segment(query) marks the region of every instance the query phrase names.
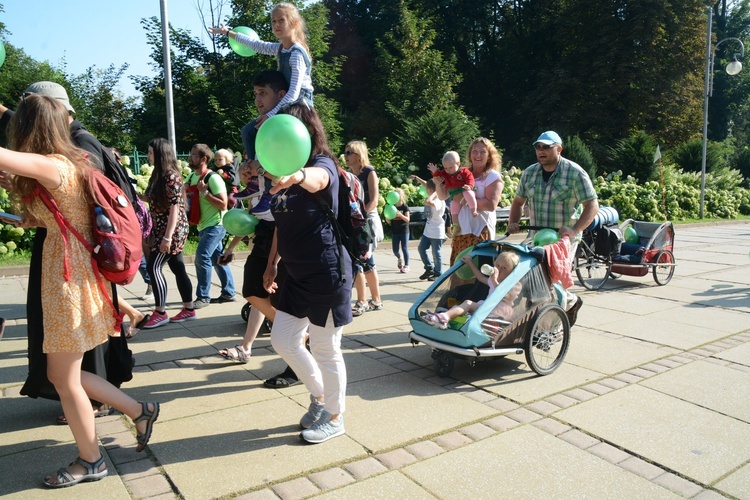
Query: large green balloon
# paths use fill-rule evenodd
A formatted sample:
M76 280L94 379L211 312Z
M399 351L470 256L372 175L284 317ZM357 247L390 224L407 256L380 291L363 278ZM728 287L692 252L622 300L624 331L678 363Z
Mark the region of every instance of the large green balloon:
M252 56L257 53L253 49L246 45L242 44L236 40L228 36L228 41L231 48L234 52L241 56L246 57ZM242 26L233 28L233 31L249 36L255 40L258 40L259 38L256 32L252 29L248 27Z
M635 244L639 243L639 239L638 235L636 231L632 226L628 226L625 231L624 238L627 243Z
M6 51L3 43L1 41L0 44L0 68L3 65L6 57Z
M387 204L384 208L383 210L383 214L384 216L387 220L391 220L395 218L398 212L398 211L395 206L391 204Z
M255 143L258 160L265 170L278 177L290 175L303 168L310 158L311 150L311 139L307 128L300 120L293 116L286 114L280 114L267 119L258 130Z
M252 234L255 230L255 228L258 223L258 219L244 209L236 208L225 212L222 223L227 232L235 236L246 236Z
M386 202L392 205L396 205L400 200L400 196L399 193L394 190L395 191L390 191L386 196Z
M426 198L428 196L428 192L425 186L424 185L420 185L418 189L418 192L421 196Z
M474 274L471 268L468 265L464 264L454 273L461 279L464 280L469 280L473 278ZM474 246L470 246L462 251L457 255L455 260L453 264L459 263L464 256L470 253L474 250ZM478 264L478 257L474 257L473 262L475 266Z
M533 246L543 246L555 243L560 240L560 236L556 230L548 228L546 228L536 232L533 239Z

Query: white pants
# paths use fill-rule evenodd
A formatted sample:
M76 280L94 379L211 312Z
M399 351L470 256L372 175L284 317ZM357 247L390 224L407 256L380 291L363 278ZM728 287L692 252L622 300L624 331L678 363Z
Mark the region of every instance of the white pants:
M312 325L307 318L297 318L282 311L277 311L271 333L271 339L274 350L287 362L314 397L324 396L326 411L333 415L345 413L345 397L347 378L345 365L341 348L341 342L343 327L334 327L332 316L329 312L325 327ZM310 336L310 352L304 347L304 336L307 331Z

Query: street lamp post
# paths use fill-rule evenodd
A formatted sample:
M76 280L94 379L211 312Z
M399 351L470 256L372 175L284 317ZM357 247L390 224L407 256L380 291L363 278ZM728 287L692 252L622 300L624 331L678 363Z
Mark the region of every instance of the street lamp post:
M733 76L739 73L742 69L742 63L738 61L738 57L744 57L745 50L743 42L737 38L733 37L725 38L720 41L712 48L711 40L713 11L712 6L707 6L708 16L708 22L706 52L706 60L704 90L703 134L702 141L701 182L700 205L699 213L701 220L704 216L705 189L707 144L708 114L708 108L709 98L713 92L713 81L714 63L716 51L721 44L727 41L735 41L739 43L741 48L741 53L735 53L733 61L727 65L726 70L728 74Z

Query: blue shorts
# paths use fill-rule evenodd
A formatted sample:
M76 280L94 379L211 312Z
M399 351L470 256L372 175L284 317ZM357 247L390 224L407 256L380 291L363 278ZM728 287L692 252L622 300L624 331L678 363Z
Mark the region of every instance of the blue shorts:
M354 275L358 274L358 273L362 272L366 273L372 271L375 267L374 258L372 253L367 259L362 259L362 265L358 264L359 263L354 263Z

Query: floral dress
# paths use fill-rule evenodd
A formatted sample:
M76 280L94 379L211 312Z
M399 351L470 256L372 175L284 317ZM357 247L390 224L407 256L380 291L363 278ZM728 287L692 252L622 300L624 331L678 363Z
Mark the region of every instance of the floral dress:
M47 227L47 234L43 249L42 286L42 303L44 332L43 353L68 352L86 352L107 341L109 335L118 336L120 331L115 331L115 320L112 307L100 287L91 264L91 254L75 236L68 231L66 244L59 226L41 199L37 197L30 202L29 211ZM75 174L75 167L67 158L57 155L49 155L56 164L61 178L60 186L49 191L65 217L87 240L92 241L92 208L81 195L83 188ZM64 259L67 259L70 276L67 282L64 276ZM110 284L102 278L106 291L111 289Z
M165 191L157 193L152 191L147 192L153 224L150 248L152 252L159 252L159 246L166 233L170 208L177 203L180 207L178 221L172 236L170 254L175 255L182 252L189 230L189 225L186 212L183 181L181 174L170 172L165 177Z

